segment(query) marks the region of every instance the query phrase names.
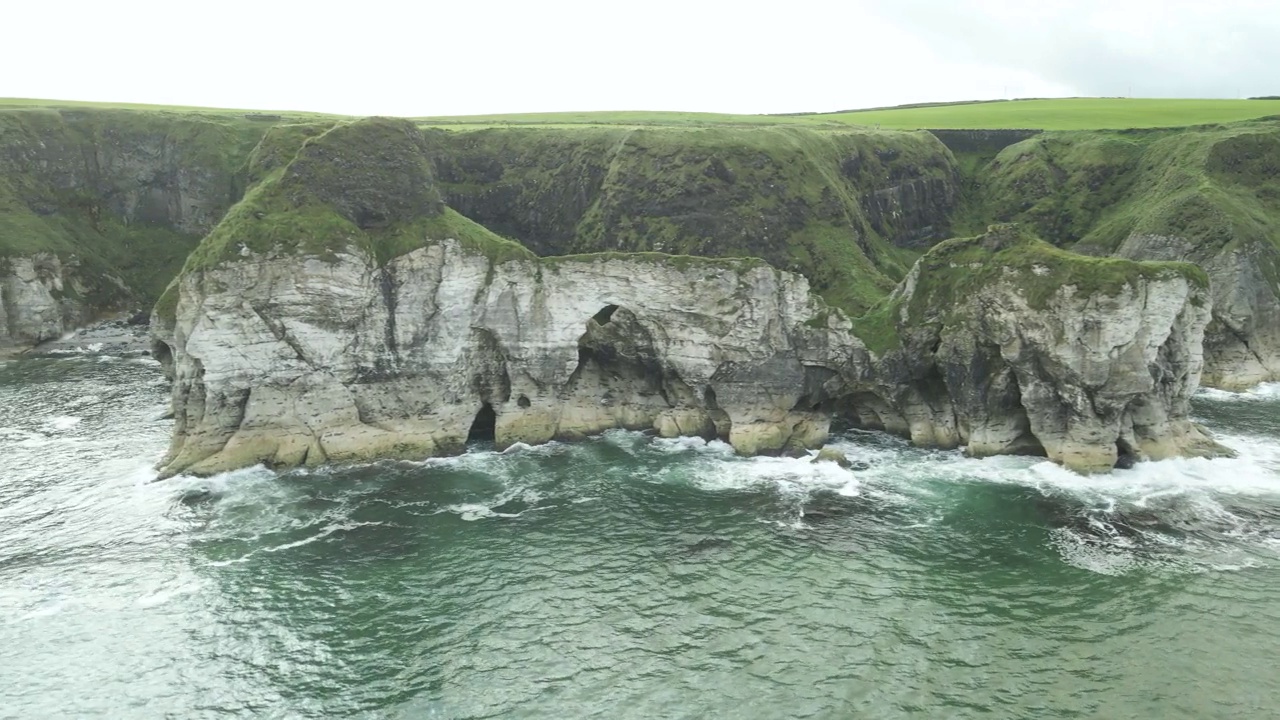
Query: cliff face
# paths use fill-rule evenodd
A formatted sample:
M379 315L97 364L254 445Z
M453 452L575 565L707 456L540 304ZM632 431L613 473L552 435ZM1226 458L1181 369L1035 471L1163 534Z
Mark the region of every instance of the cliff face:
M137 301L152 302L202 235L212 228L241 193L237 173L262 129L250 122L195 115L128 111L17 109L0 110L0 284L5 294L5 331L0 337L3 344L28 345L62 334L96 315Z
M804 280L751 261L679 262L666 258L581 256L559 260L518 259L501 262L444 239L380 265L368 253L352 247L331 258L254 257L183 276L175 324L160 335L172 350L178 424L164 472L214 472L261 462L279 466L383 457L419 457L460 452L469 436L491 436L499 446L576 438L617 427L724 438L745 454L811 446L826 438L827 417L803 409L808 377L834 362L825 344L808 347L808 336L821 333L802 324L817 312Z
M264 461L274 466L459 452L468 438L491 437L501 446L577 437L617 427L724 438L742 453L795 452L822 444L833 416L908 434L919 445L968 446L973 453L1040 452L1081 471L1108 469L1122 452L1155 457L1216 450L1186 419L1186 403L1200 372L1200 341L1208 314L1204 277L1188 266L1093 260L1063 253L1008 229L942 245L924 257L877 315L853 321L812 294L805 279L755 260L619 253L539 258L440 204L430 163L431 143L407 122L374 119L336 127L306 141L287 165L269 172L204 240L155 318L156 353L174 380L175 437L162 472L211 473ZM398 172L373 172L391 162Z
M69 329L79 326L89 319L87 308L73 298L82 297L87 290L76 268L65 266L57 256L47 253L37 253L30 256L0 260L0 347L41 342L59 337Z
M952 447L963 445L975 456L1016 453L1042 454L1075 470L1110 470L1121 456L1163 458L1180 455L1216 455L1226 452L1188 421L1188 401L1197 388L1203 366L1202 341L1210 316L1207 276L1192 266L1091 258L1065 253L1008 226L994 228L983 237L945 242L926 255L879 312L881 346L877 396L860 415L866 424L908 434L918 444Z
M813 411L822 380L835 375L832 357L849 355L855 340L804 324L823 309L802 278L775 270L758 260L719 260L651 255L593 255L540 259L439 204L421 135L408 123L376 119L335 127L307 143L287 166L269 175L205 240L178 281L172 313L156 313L157 353L174 379L175 439L163 472L212 472L262 462L279 466L392 456L419 457L460 451L468 436L491 435L501 446L577 437L614 427L653 428L665 434L721 436L746 453L803 448L823 441L829 414ZM365 174L390 162L401 171Z
M1194 263L1207 271L1211 282L1213 315L1206 333L1204 384L1236 390L1280 378L1280 133L1270 121L1222 127L1123 133L1052 133L1006 148L984 171L985 204L994 218L1027 222L1058 245L1093 255L1110 255L1139 260L1176 260Z
M56 336L106 310L158 295L183 263L184 271L156 304L157 349L174 379L179 426L166 471L457 451L478 415L501 443L534 442L621 427L723 436L744 452L793 451L819 442L834 415L905 434L921 444L967 447L974 454L1032 451L1085 471L1108 467L1119 457L1220 452L1185 417L1197 382L1233 388L1280 377L1280 143L1273 123L1134 133L1046 133L1033 137L942 133L955 154L931 134L771 127L425 130L397 120L264 122L223 114L7 109L0 116L0 345L28 345ZM919 253L955 231L993 218L1019 221L1034 234L1095 258L1062 252L1007 228ZM1106 258L1191 261L1202 269Z

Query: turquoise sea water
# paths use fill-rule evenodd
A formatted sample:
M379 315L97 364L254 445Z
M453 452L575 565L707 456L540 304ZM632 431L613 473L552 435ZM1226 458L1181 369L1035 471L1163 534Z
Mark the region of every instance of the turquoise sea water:
M848 432L838 445L871 467L858 473L792 459L737 459L725 445L616 432L585 442L494 452L479 445L462 457L276 475L256 468L207 479L154 480L152 466L167 444L166 386L150 360L73 355L0 364L0 718L239 718L1266 718L1280 715L1280 389L1198 397L1196 414L1242 454L1236 461L1165 461L1088 479L1033 459L967 460L956 453L920 451L882 434Z

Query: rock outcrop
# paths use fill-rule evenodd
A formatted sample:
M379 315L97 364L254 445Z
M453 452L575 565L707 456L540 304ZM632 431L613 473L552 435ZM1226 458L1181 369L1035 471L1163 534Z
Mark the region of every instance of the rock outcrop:
M452 239L433 241L383 264L356 243L328 257L257 253L183 275L173 323L158 325L158 355L173 373L177 429L163 472L210 473L260 462L275 466L460 452L467 439L492 438L500 446L578 438L612 428L651 429L662 435L722 436L742 453L784 452L822 445L834 415L909 436L919 446L966 447L970 455L1039 454L1086 473L1110 469L1129 456L1152 458L1226 453L1188 420L1188 401L1197 386L1209 296L1203 275L1190 266L1090 259L1054 249L1011 228L998 228L980 238L945 243L926 255L882 310L891 344L873 353L855 333L872 334L864 320L854 324L810 294L805 279L755 261L616 254L540 259L526 255L501 259Z
M279 466L393 456L419 457L460 451L469 437L492 437L500 446L579 437L613 427L651 428L665 435L720 435L744 453L775 452L821 444L830 413L817 411L821 382L836 376L837 359L849 356L856 340L811 326L827 310L802 277L778 271L757 260L718 260L646 254L609 254L540 259L439 204L419 132L406 122L374 119L335 128L307 142L288 166L256 187L204 241L175 287L173 306L156 313L157 354L174 380L175 439L163 471L208 473L260 462ZM395 173L365 173L385 161L401 169Z
M91 312L84 298L90 291L73 265L69 266L52 253L35 253L30 256L0 259L0 351L29 347L61 336L91 319ZM107 276L98 281L120 282Z
M449 238L397 257L382 267L366 252L350 247L326 259L258 256L183 276L174 326L160 335L172 353L178 428L163 471L209 473L261 462L279 466L383 457L419 457L460 452L468 438L493 438L499 446L578 438L612 428L653 429L664 435L722 436L745 454L821 445L826 436L828 415L810 410L811 383L819 367L834 375L832 348L810 337L823 334L803 324L820 310L803 279L752 261L683 261L673 258L589 256L552 261L529 258L498 262Z
M1203 367L1203 336L1211 315L1208 281L1202 270L1182 263L1145 263L1085 257L1064 252L1025 234L1015 226L996 226L980 238L945 241L925 256L877 315L863 320L883 324L876 334L884 345L872 394L854 408L865 425L906 433L918 444L951 447L965 445L971 455L1042 454L1073 469L1090 472L1112 469L1120 457L1212 456L1229 453L1188 420L1189 399L1197 388Z
M986 205L995 219L1028 222L1042 237L1079 252L1141 260L1191 262L1206 270L1212 289L1212 319L1206 331L1204 385L1238 391L1262 382L1280 380L1280 184L1280 134L1274 121L1189 129L1185 132L1139 131L1120 133L1048 133L1004 149L981 174Z
M1215 252L1183 237L1135 233L1127 238L1118 251L1118 256L1146 260L1195 260L1207 272L1212 288L1212 321L1206 330L1205 345L1206 368L1201 382L1207 386L1234 391L1242 391L1262 383L1280 380L1280 249L1263 242L1234 243Z

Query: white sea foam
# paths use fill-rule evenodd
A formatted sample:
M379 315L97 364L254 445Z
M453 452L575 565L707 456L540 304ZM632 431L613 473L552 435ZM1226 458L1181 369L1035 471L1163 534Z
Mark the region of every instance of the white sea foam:
M59 431L69 430L77 425L82 421L82 417L70 416L56 416L46 421L47 425L53 429Z
M1201 388L1196 395L1203 398L1218 401L1245 401L1249 402L1266 401L1274 401L1280 398L1280 382L1270 382L1261 384L1242 392L1233 392L1210 388Z
M860 483L852 472L832 462L812 463L812 455L801 458L762 457L727 460L723 457L712 458L700 472L695 473L694 481L700 488L712 490L739 490L769 486L784 494L805 495L816 489L832 490L844 495L853 496L859 494Z
M32 620L54 616L59 614L71 604L63 599L58 599L53 601L45 602L16 619L19 621Z
M378 522L337 522L329 524L316 533L303 539L275 546L263 548L263 551L273 553L304 546L324 539L336 532L353 530L360 527L378 525L383 524Z
M674 438L653 438L650 444L651 448L660 452L667 453L700 452L723 456L732 456L736 453L731 445L718 439L709 441L700 437L678 437Z
M46 439L42 434L32 431L20 428L10 427L0 427L0 441L13 442L19 444L42 441Z
M443 510L459 515L463 521L475 521L480 519L497 517L506 518L518 517L523 513L504 513L495 511L490 505L475 503L464 503L446 506ZM504 501L493 503L493 506L500 506Z
M102 401L102 396L95 394L85 394L69 400L66 404L66 408L78 408L83 406L96 404Z
M215 493L221 493L247 482L255 482L260 483L265 480L273 480L277 477L275 473L263 465L257 465L204 477L199 477L180 474L171 478L173 486L183 492L194 490L205 490Z

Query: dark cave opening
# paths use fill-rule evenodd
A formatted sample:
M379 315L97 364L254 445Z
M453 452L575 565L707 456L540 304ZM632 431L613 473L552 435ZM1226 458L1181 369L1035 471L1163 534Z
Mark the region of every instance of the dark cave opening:
M492 441L496 439L496 413L490 403L485 402L477 413L469 431L467 442Z
M728 441L733 423L727 412L719 406L716 392L711 386L707 386L703 392L705 406L714 426L718 438Z
M1138 459L1136 451L1132 447L1125 439L1116 439L1117 458L1114 467L1116 469L1129 469L1133 468Z

